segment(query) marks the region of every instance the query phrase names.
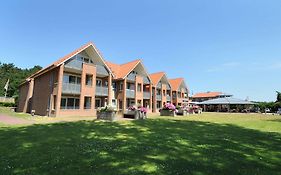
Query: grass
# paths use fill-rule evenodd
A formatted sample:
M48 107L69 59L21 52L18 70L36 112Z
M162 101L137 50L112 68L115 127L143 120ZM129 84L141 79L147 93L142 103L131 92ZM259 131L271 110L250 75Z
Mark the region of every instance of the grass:
M281 174L281 117L275 116L236 114L226 114L209 113L201 115L194 115L186 117L154 117L148 120L113 122L89 121L70 122L47 124L39 124L28 126L0 127L0 174L108 174L213 174Z

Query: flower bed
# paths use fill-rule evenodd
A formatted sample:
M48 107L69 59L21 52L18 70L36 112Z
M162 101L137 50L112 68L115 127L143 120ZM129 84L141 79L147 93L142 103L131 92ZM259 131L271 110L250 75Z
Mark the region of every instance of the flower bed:
M103 120L114 121L116 120L116 111L117 113L116 109L110 106L105 106L107 107L98 108L97 113L97 119Z
M160 111L160 116L174 116L172 117L176 116L177 111L176 107L172 104L170 103L165 104L164 106Z

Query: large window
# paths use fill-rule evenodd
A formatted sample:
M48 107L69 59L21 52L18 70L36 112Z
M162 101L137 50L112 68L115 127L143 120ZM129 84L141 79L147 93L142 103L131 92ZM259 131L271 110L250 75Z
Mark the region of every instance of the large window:
M66 83L77 84L81 84L81 77L80 77L73 75L68 74L64 74L63 78L63 82Z
M96 86L97 86L101 87L102 85L102 80L98 79L96 81Z
M91 104L92 98L90 97L85 97L84 100L84 109L91 109Z
M141 86L142 88L142 86L139 82L137 88L138 92L141 92L142 90Z
M86 85L88 86L92 86L93 76L94 75L87 74L86 77Z
M79 107L80 99L78 98L66 97L62 97L61 100L61 109L79 109Z

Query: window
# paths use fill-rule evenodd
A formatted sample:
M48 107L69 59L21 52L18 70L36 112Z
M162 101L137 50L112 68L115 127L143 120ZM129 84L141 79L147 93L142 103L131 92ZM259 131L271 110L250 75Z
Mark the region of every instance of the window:
M61 109L66 109L66 100L68 99L64 98L61 98Z
M56 109L56 105L57 97L55 94L53 97L53 104L52 109L55 110Z
M96 86L97 86L101 87L102 85L102 80L97 79L96 82Z
M61 109L79 109L79 105L80 101L79 98L78 98L62 97L61 100Z
M81 84L81 78L77 76L65 74L63 76L63 83L79 84Z
M120 82L120 88L119 88L122 92L123 88L123 82Z
M108 81L105 81L104 84L105 87L108 87Z
M86 77L86 85L91 86L92 86L93 75L91 75L87 74Z
M95 102L95 108L97 108L101 107L101 99L97 99L96 97Z
M113 89L117 90L116 89L116 86L117 88L116 83L117 82L113 82L112 85Z
M123 107L123 101L121 100L119 100L119 109L122 109Z
M163 96L166 96L166 92L167 91L163 90Z
M76 84L76 76L69 75L69 83Z
M141 92L142 90L141 86L142 86L139 82L137 88L138 92Z
M159 101L157 101L157 109L161 108L161 102Z
M84 109L91 109L91 104L92 98L90 97L84 97Z

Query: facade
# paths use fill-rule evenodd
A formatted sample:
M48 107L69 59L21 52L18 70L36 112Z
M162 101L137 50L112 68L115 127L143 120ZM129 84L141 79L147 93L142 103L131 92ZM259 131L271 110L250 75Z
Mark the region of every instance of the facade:
M208 100L216 99L219 98L232 97L233 95L228 94L220 92L200 92L202 93L198 93L192 96L191 98L193 102L202 102Z
M45 116L89 116L96 115L96 107L97 107L112 103L112 89L111 87L113 75L106 63L93 44L92 42L85 45L55 62L46 68L41 70L28 78L25 82L21 84L19 88L20 90L18 107L17 111L22 112L29 112L34 111L35 114Z
M184 80L184 78L177 78L175 79L170 79L169 82L171 86L172 90L172 103L176 106L180 106L185 105L189 102L188 95L189 91L187 86Z
M171 95L172 96L171 86L167 77L165 73L163 72L159 72L157 73L150 74L150 75L152 82L152 102L153 100L152 107L152 112L156 112L163 107L166 103L171 103L172 101Z
M90 42L78 49L58 60L49 66L39 71L26 79L19 87L19 98L17 111L30 113L33 112L37 115L48 116L96 116L96 108L108 105L116 106L121 114L132 105L140 105L148 108L148 112L155 112L166 103L170 102L176 105L180 105L186 101L188 97L188 89L184 82L183 78L168 80L166 74L162 72L149 75L140 59L123 64L117 64L105 61L93 43Z
M118 64L107 62L114 75L113 83L112 85L114 90L114 94L113 96L116 100L116 104L117 108L120 112L124 111L131 106L136 105L140 105L148 108L149 111L151 111L152 102L151 85L151 80L148 73L145 68L141 60L136 60L131 62L123 64Z

